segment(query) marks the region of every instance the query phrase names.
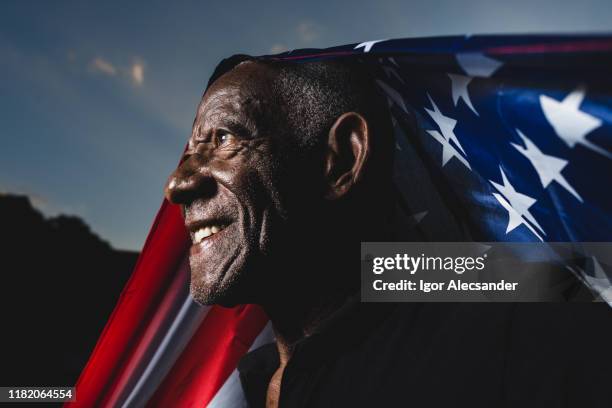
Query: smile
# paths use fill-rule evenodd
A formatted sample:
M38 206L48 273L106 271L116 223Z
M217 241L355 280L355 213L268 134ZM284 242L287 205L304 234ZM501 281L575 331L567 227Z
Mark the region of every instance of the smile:
M214 235L225 229L227 225L219 224L212 224L210 225L204 226L197 229L192 233L192 240L195 245Z

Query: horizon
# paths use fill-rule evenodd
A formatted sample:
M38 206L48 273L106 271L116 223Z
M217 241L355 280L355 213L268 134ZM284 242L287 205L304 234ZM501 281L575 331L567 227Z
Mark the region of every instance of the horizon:
M140 251L130 249L118 248L114 247L110 241L101 235L91 227L87 221L78 215L59 213L52 215L48 215L44 213L30 196L23 194L18 194L0 191L0 203L2 203L3 199L13 200L13 206L17 200L25 200L29 206L31 211L30 215L38 215L42 216L42 221L46 224L56 227L53 223L61 219L68 219L72 220L76 219L76 221L83 224L89 234L102 244L104 245L108 245L110 250L121 253L135 253L139 255Z

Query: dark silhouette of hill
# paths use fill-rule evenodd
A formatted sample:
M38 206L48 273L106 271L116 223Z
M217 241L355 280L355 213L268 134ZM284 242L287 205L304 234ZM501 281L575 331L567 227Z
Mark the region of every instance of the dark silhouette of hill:
M88 226L78 217L62 215L47 219L32 206L27 196L0 194L0 228L2 239L0 256L0 321L2 325L2 345L0 349L0 386L70 386L74 385L106 322L133 268L138 254L134 252L116 250L92 232Z

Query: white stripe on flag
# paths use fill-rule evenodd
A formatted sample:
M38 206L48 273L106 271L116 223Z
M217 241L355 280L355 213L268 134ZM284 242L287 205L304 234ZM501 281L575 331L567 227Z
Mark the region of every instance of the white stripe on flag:
M247 407L246 401L239 378L239 372L235 369L207 406L209 408L223 408L232 407L243 408ZM274 341L274 336L271 324L269 321L268 323L257 337L248 351L254 350L264 345Z
M147 402L152 396L174 364L200 325L211 307L197 305L188 294L179 312L144 371L131 391L121 406L124 408L145 406Z

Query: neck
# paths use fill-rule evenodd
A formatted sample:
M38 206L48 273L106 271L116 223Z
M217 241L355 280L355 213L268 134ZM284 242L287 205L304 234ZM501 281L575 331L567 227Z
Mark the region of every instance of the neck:
M291 356L294 344L315 332L323 321L332 315L345 303L348 298L359 290L360 277L359 260L359 242L345 237L335 237L334 241L318 239L320 244L313 248L312 240L299 244L294 242L293 247L303 253L288 255L282 265L275 268L277 285L269 291L262 305L272 323L276 336L281 362L286 362ZM307 256L303 254L304 248L308 248Z
M352 291L338 291L326 293L320 293L316 297L310 289L303 292L311 296L292 296L286 299L268 303L263 306L272 323L275 333L281 364L285 365L290 358L295 344L313 333L319 328L320 324L336 312L352 294Z
M290 359L295 343L315 332L323 321L332 315L345 304L348 298L358 292L360 285L360 241L383 241L388 238L390 229L388 220L379 216L379 222L368 225L366 221L369 217L357 216L342 208L322 225L334 227L325 229L312 228L312 224L296 230L316 232L303 235L299 239L289 240L280 263L272 268L276 284L268 288L262 305L273 325L282 366Z

